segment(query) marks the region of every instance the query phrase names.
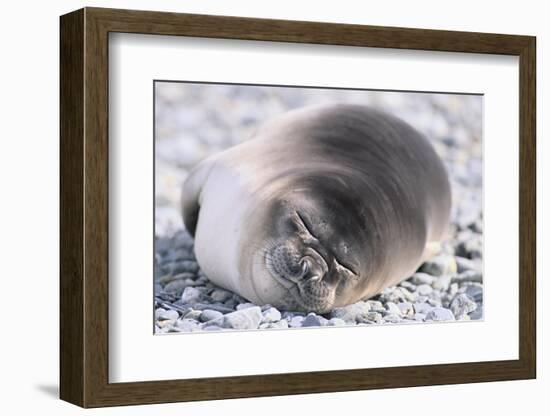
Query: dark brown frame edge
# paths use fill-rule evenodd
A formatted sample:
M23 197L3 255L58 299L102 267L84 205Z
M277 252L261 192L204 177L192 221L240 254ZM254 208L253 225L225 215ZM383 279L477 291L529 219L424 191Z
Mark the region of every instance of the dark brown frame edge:
M85 8L63 16L60 20L60 86L60 164L60 235L60 398L84 407L137 404L294 394L524 379L536 378L536 303L535 250L536 246L535 169L535 83L536 41L534 37L524 36L291 21L92 8ZM108 32L117 32L358 46L512 55L519 56L520 72L520 277L519 360L350 370L126 383L108 383L108 36Z

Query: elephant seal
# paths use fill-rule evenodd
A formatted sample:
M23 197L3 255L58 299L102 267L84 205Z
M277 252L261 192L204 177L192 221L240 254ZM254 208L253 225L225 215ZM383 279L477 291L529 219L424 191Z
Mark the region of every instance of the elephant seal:
M200 267L211 281L258 304L270 304L281 309L322 313L372 296L410 276L430 256L431 248L444 238L450 217L451 197L449 181L442 162L427 140L412 127L396 117L365 106L338 104L294 110L260 128L252 139L206 159L193 169L183 185L182 206L185 226L195 239L195 252Z

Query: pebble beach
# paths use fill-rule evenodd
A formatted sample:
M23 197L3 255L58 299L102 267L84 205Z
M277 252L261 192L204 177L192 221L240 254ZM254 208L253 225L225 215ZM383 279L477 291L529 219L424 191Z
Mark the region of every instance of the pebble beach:
M208 331L261 330L389 324L413 324L479 320L483 318L483 236L482 186L482 100L480 96L450 94L432 94L321 89L279 88L230 85L208 85L162 82L155 85L156 112L155 131L155 264L154 332L158 334L182 333ZM322 314L279 310L269 305L255 305L236 294L212 284L202 272L193 252L193 240L183 226L179 205L181 186L191 168L203 158L249 139L258 125L274 116L295 108L329 102L359 103L382 109L402 118L425 135L445 163L451 183L453 202L449 237L442 245L441 252L424 264L408 279L374 297Z

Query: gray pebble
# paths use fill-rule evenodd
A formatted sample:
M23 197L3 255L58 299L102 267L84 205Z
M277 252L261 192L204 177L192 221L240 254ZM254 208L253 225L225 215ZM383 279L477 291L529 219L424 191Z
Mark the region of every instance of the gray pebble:
M181 248L190 249L193 245L193 240L191 236L186 232L184 231L180 231L173 236L172 241L171 243L177 248Z
M194 274L198 272L199 268L197 262L189 260L181 260L183 261L178 261L173 263L172 270L174 274L181 273L186 273L184 272L192 273Z
M396 305L400 311L400 314L405 317L412 317L414 314L414 309L412 303L408 302L402 302Z
M343 320L339 318L332 318L327 322L327 326L342 326L346 325L346 322Z
M415 303L413 306L416 313L426 314L434 307L427 303Z
M157 319L165 313L167 311L163 308L157 308L155 311L155 318Z
M479 286L474 283L475 284L468 285L465 289L463 293L464 293L474 300L474 301L478 303L482 303L483 301L483 290L482 286ZM459 291L462 291L462 287L461 290Z
M412 283L407 280L406 280L400 283L401 288L402 287L409 290L414 292L416 289L416 285Z
M165 254L170 250L173 243L172 243L171 239L162 237L164 238L156 238L154 243L155 247L155 251L162 254Z
M267 325L270 325L270 328L274 328L283 329L288 328L288 323L287 321L283 319L278 322L273 322Z
M435 307L429 311L426 315L426 320L429 321L451 321L455 320L455 318L451 310L440 307Z
M285 329L289 327L289 325L287 321L285 320L280 320L282 321L275 322L268 324L271 327L269 328L281 329Z
M203 283L205 282L201 282L197 280L193 280L192 278L185 278L184 281L186 286L195 286L200 287L205 284Z
M343 307L335 308L331 313L331 318L338 318L342 319L347 322L356 322L360 316L370 311L370 307L369 303L362 301Z
M174 280L175 280L175 276L171 274L167 274L159 277L157 280L161 285L165 285Z
M426 314L422 313L415 313L414 316L414 320L417 321L421 321L421 322L425 321L426 317Z
M281 314L276 308L272 307L271 307L270 308L262 312L262 322L265 323L270 323L274 322L282 320L281 319Z
M173 262L183 260L188 260L190 259L190 255L187 250L179 249L175 249L170 251L169 251L163 259L163 261Z
M174 275L174 280L181 279L186 280L184 279L189 279L193 280L196 276L192 273L184 272L185 273L181 273Z
M301 327L302 322L304 319L304 317L302 316L295 316L291 318L289 322L289 326L293 328L300 327Z
M160 308L155 311L155 315L157 319L157 320L161 321L168 320L175 321L179 316L178 312L174 310L159 310L162 308Z
M448 291L448 295L452 297L458 292L459 286L458 288L458 283L452 283L449 287Z
M434 307L441 307L442 305L442 303L440 299L436 298L431 298L427 300L428 304Z
M174 320L178 319L179 315L177 311L173 310L167 310L164 314L164 318L170 320Z
M202 328L202 330L207 331L221 331L222 329L221 327L214 325L210 325Z
M310 327L321 326L322 324L322 319L325 319L324 318L313 313L309 313L304 319L301 324L302 327Z
M200 300L201 299L203 295L202 295L201 291L194 287L186 287L183 292L181 298L182 303L185 304L191 304L196 302Z
M183 317L186 319L198 320L202 312L201 310L197 310L191 309L190 311L186 313Z
M461 273L470 270L479 271L479 264L476 262L470 259L459 256L455 256L455 258L457 265L457 273Z
M369 324L376 323L381 323L383 320L382 314L378 312L372 311L365 314L360 317L359 323L365 323Z
M203 303L197 303L193 305L194 310L195 309L202 310L209 309L217 311L223 313L223 314L233 312L233 309L227 307L222 304L216 303L209 304Z
M478 218L472 225L472 229L474 232L479 233L481 234L483 231L483 222L481 218Z
M432 291L429 296L429 299L441 299L444 292L433 290Z
M483 318L483 307L482 305L478 305L476 309L476 310L469 314L471 320L478 320Z
M464 272L454 277L453 276L452 282L458 282L458 283L466 281L473 282L481 283L483 279L482 273L478 271L470 270L468 270Z
M422 296L426 296L431 294L433 291L433 289L430 285L426 284L422 284L417 287L417 293Z
M213 301L223 303L227 301L228 299L232 298L232 294L229 292L225 290L219 289L215 289L210 295Z
M449 275L444 275L434 279L434 280L432 284L432 288L439 291L447 291L451 282L453 276Z
M411 281L416 285L421 285L425 284L427 285L431 285L435 279L434 277L426 273L425 273L420 272L416 273L411 277Z
M456 243L460 244L470 240L476 238L476 234L473 230L469 229L465 229L458 231L455 237Z
M394 323L398 323L402 321L400 315L391 313L385 316L384 316L383 320L387 322Z
M199 326L203 329L206 328L210 326L224 327L224 319L223 314L221 317L217 317L217 318L206 321L205 321Z
M283 311L282 314L282 319L287 319L285 320L290 321L293 317L298 316L300 316L305 317L305 313L296 311Z
M181 295L186 286L187 286L184 280L179 279L171 282L165 285L163 289L165 293L173 293L177 295Z
M248 303L248 302L246 303L242 303L237 305L236 308L237 310L241 310L254 307L258 306L252 303Z
M457 267L456 262L453 256L445 254L441 254L424 263L421 268L421 271L430 275L435 276L439 276L456 273Z
M189 332L196 331L199 327L196 321L195 320L187 319L180 319L175 322L175 326L178 327L181 331L185 332Z
M460 228L465 229L474 224L475 220L479 215L479 207L466 204L461 207L459 215L457 219L457 222Z
M170 333L179 333L184 332L179 327L173 326L169 326L167 332Z
M232 310L236 310L236 305L237 307L238 302L235 301L235 299L231 298L227 300L222 304L226 307Z
M473 238L468 240L461 243L457 249L457 252L465 257L472 259L482 259L482 244L481 237L476 234L477 238Z
M203 285L209 283L209 281L207 277L203 275L199 275L197 279L195 280L197 284L198 285Z
M156 326L155 333L158 334L163 334L168 332L169 330L169 326ZM167 321L162 321L165 322L169 322Z
M224 327L228 328L239 329L257 329L262 319L262 315L260 307L256 306L252 307L239 310L229 313L224 316Z
M206 310L203 310L199 318L200 322L205 322L221 318L224 317L222 313L218 311L209 309L204 309Z
M393 302L387 302L386 305L387 314L392 314L401 315L401 309Z
M460 320L467 318L468 314L474 311L477 307L476 302L471 299L467 294L458 294L452 301L450 307L455 317Z
M282 321L268 323L264 323L260 324L259 329L287 329L289 326L287 321L285 320L280 320Z
M402 287L400 288L399 288L401 293L402 293L404 301L413 302L417 300L418 296L419 296L417 292L410 292L407 288L403 287ZM415 285L415 289L416 291L416 287Z
M385 310L385 308L382 302L374 300L368 300L367 303L369 306L369 310L371 311L380 312L384 312Z
M246 299L245 299L240 296L236 294L233 294L233 299L235 300L236 304L247 303Z
M380 301L385 302L392 302L397 303L411 299L410 293L408 290L402 287L391 287L384 290L379 297Z

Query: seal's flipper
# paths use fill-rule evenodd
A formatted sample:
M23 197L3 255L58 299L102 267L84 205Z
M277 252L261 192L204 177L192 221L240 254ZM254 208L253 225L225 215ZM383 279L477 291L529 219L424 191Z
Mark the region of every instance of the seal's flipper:
M215 159L212 157L201 162L194 168L193 168L184 182L182 189L181 201L183 220L185 226L188 232L194 237L199 216L201 201L201 194L203 187L214 164Z

